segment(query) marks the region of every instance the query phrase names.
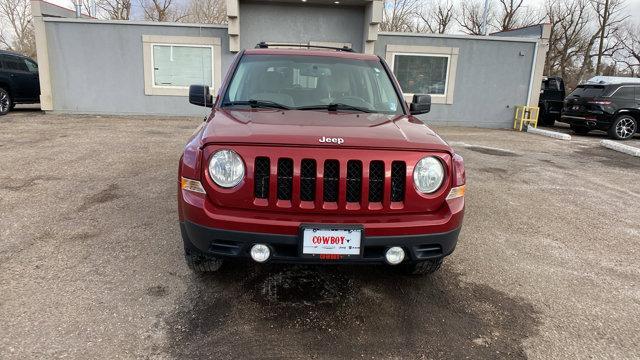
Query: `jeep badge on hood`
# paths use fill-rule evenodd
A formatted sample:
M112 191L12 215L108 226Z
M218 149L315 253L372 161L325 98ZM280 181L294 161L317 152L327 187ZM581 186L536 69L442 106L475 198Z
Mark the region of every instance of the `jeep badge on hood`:
M339 137L337 138L332 138L324 137L324 136L318 140L321 143L332 143L339 144L339 145L344 143L344 139Z

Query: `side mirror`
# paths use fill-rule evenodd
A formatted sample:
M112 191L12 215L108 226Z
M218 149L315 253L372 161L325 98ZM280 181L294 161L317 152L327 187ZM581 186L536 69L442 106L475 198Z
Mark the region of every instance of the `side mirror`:
M211 94L208 86L204 85L189 85L189 103L200 106L209 107L213 107L213 98Z
M431 108L431 96L429 95L417 94L413 94L413 99L409 106L410 108L410 113L413 115L423 114L429 112Z

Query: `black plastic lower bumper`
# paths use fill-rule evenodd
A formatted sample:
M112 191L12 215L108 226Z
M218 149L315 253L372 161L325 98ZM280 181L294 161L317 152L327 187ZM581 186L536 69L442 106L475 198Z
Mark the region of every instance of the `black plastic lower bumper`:
M416 261L443 257L452 253L456 246L460 228L444 233L417 235L385 236L370 236L362 238L363 253L361 257L338 260L322 260L315 258L301 257L299 252L300 244L299 236L270 234L227 230L208 228L186 221L179 224L186 249L196 249L206 254L221 257L249 257L249 250L252 245L258 243L269 245L273 251L270 261L279 262L326 263L384 263L384 251L390 246L402 246L407 253L407 261Z
M610 116L601 114L595 116L591 114L586 115L581 113L575 114L569 114L563 113L560 118L559 121L575 126L581 127L585 127L589 129L596 129L605 131L608 130L612 123L612 120Z

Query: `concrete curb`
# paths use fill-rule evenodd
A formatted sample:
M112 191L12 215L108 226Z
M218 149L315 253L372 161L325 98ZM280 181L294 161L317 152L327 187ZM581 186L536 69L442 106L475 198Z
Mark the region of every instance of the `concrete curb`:
M615 141L609 140L603 140L599 143L605 147L616 151L628 154L633 156L640 157L640 148L635 147L623 144L620 143Z
M552 131L535 128L529 125L527 127L527 133L530 133L549 137L562 140L571 140L571 135L553 131Z

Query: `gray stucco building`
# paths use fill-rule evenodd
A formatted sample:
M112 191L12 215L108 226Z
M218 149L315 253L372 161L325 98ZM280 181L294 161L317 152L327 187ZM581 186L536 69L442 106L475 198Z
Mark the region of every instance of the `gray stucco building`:
M433 100L432 112L422 118L431 123L489 127L511 127L514 105L537 104L547 46L546 26L541 25L519 31L482 36L445 35L378 32L382 16L382 1L344 0L337 4L333 1L284 2L227 0L228 25L217 25L76 19L74 12L38 0L32 0L41 85L41 105L43 110L68 113L177 115L202 115L202 109L189 104L186 98L188 83L208 84L214 94L236 53L243 48L251 48L261 41L273 43L348 46L357 51L376 54L387 61L399 80L408 100L415 93L430 93Z

